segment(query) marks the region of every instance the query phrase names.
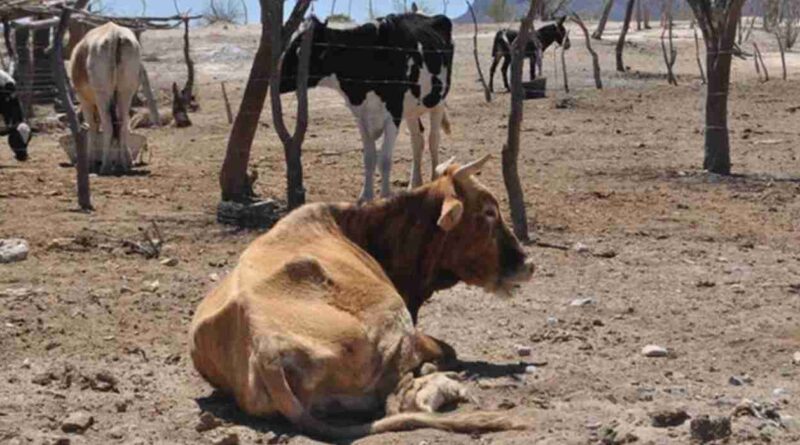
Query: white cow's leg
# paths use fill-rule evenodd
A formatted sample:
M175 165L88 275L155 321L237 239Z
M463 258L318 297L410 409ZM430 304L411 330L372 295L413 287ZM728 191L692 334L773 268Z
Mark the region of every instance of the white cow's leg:
M102 131L102 141L101 148L102 152L101 159L101 164L99 174L106 175L113 172L113 165L112 148L113 126L112 117L110 113L110 107L112 100L112 94L98 91L96 94Z
M120 166L124 172L129 172L132 168L133 161L131 156L130 145L129 130L130 121L129 110L134 91L120 91L117 96L116 111L120 127L119 130L119 146Z
M431 180L436 179L436 167L439 163L438 157L438 153L441 137L441 127L444 116L444 105L441 104L430 111L430 119L429 148L431 160Z
M363 189L359 198L359 202L367 202L372 200L374 196L374 178L376 162L376 149L375 140L370 133L366 119L358 119L358 126L362 141L363 147L364 173L364 184Z
M393 151L398 133L398 126L392 118L388 114L384 126L384 131L381 155L381 197L386 198L391 196L391 179L392 157Z
M411 170L411 178L408 187L412 189L421 185L422 184L421 171L422 154L424 149L424 139L420 127L418 117L406 117L406 124L409 130L413 154Z

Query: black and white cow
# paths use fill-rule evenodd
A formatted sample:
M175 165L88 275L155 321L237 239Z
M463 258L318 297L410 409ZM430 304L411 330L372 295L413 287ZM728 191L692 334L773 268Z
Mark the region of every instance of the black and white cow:
M445 15L430 16L410 13L383 17L374 22L348 29L334 29L312 17L313 40L309 74L309 87L324 86L335 89L341 93L357 121L363 147L365 181L360 200L369 202L373 197L373 181L376 164L376 141L383 135L381 158L381 197L390 196L392 155L401 122L406 121L411 137L413 152L413 162L409 187L416 187L422 183L421 160L424 143L420 118L426 113L430 113L429 145L432 170L438 163L438 149L442 124L446 124L444 101L450 89L453 56L452 23ZM295 37L282 62L281 92L295 91L297 80L298 56L302 32Z
M510 91L508 80L508 71L511 61L511 46L518 35L518 31L510 29L502 29L496 32L493 44L492 53L492 62L490 70L490 75L489 87L492 92L494 75L498 64L502 58L503 62L501 70L504 84L506 89ZM564 49L569 49L571 45L564 25L565 17L561 17L554 24L550 24L538 29L537 34L542 45L541 52L546 51L549 46L555 42L564 47ZM538 65L541 73L541 58L533 41L529 40L526 46L525 53L525 57L529 59L530 65L530 79L532 80L536 78L535 66Z
M13 78L4 71L0 69L0 112L5 122L5 128L0 130L0 136L8 136L8 142L17 160L25 162L28 158L28 145L32 135L31 128L24 122L23 115L22 106L16 91L16 84Z

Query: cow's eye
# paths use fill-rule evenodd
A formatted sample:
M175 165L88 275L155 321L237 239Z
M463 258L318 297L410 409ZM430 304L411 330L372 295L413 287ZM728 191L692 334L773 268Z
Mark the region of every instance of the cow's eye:
M493 208L489 208L484 211L484 216L489 219L496 219L497 217L497 213L495 209Z

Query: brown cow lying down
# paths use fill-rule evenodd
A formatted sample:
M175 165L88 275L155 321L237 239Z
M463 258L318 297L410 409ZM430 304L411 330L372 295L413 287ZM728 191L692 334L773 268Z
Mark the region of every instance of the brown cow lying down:
M534 268L502 219L495 197L473 177L488 157L462 167L449 162L438 167L438 180L391 199L362 206L351 204L310 204L295 210L246 249L235 269L200 304L191 326L191 355L196 369L211 385L234 396L240 408L253 416L281 414L308 434L329 438L355 437L376 433L428 427L467 433L521 428L520 423L507 419L507 414L480 412L443 415L432 413L443 404L464 398L464 388L446 374L436 373L414 379L412 373L426 362L440 363L455 358L450 347L418 331L404 301L410 297L402 292L410 286L399 281L413 279L421 293L450 287L461 281L495 292L507 292L515 284L530 279ZM319 419L318 415L383 409L388 416L370 423L346 427L333 426Z

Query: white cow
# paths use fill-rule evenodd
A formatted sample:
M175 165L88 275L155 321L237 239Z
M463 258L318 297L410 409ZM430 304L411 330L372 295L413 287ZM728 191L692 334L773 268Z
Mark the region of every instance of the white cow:
M141 68L140 45L137 38L131 30L110 22L88 32L73 50L70 63L72 81L79 98L83 115L90 128L88 139L90 170L105 174L130 171L132 164L132 158L130 150L129 113L131 101L139 86L139 76ZM102 126L102 135L98 132ZM118 142L114 147L113 141Z

